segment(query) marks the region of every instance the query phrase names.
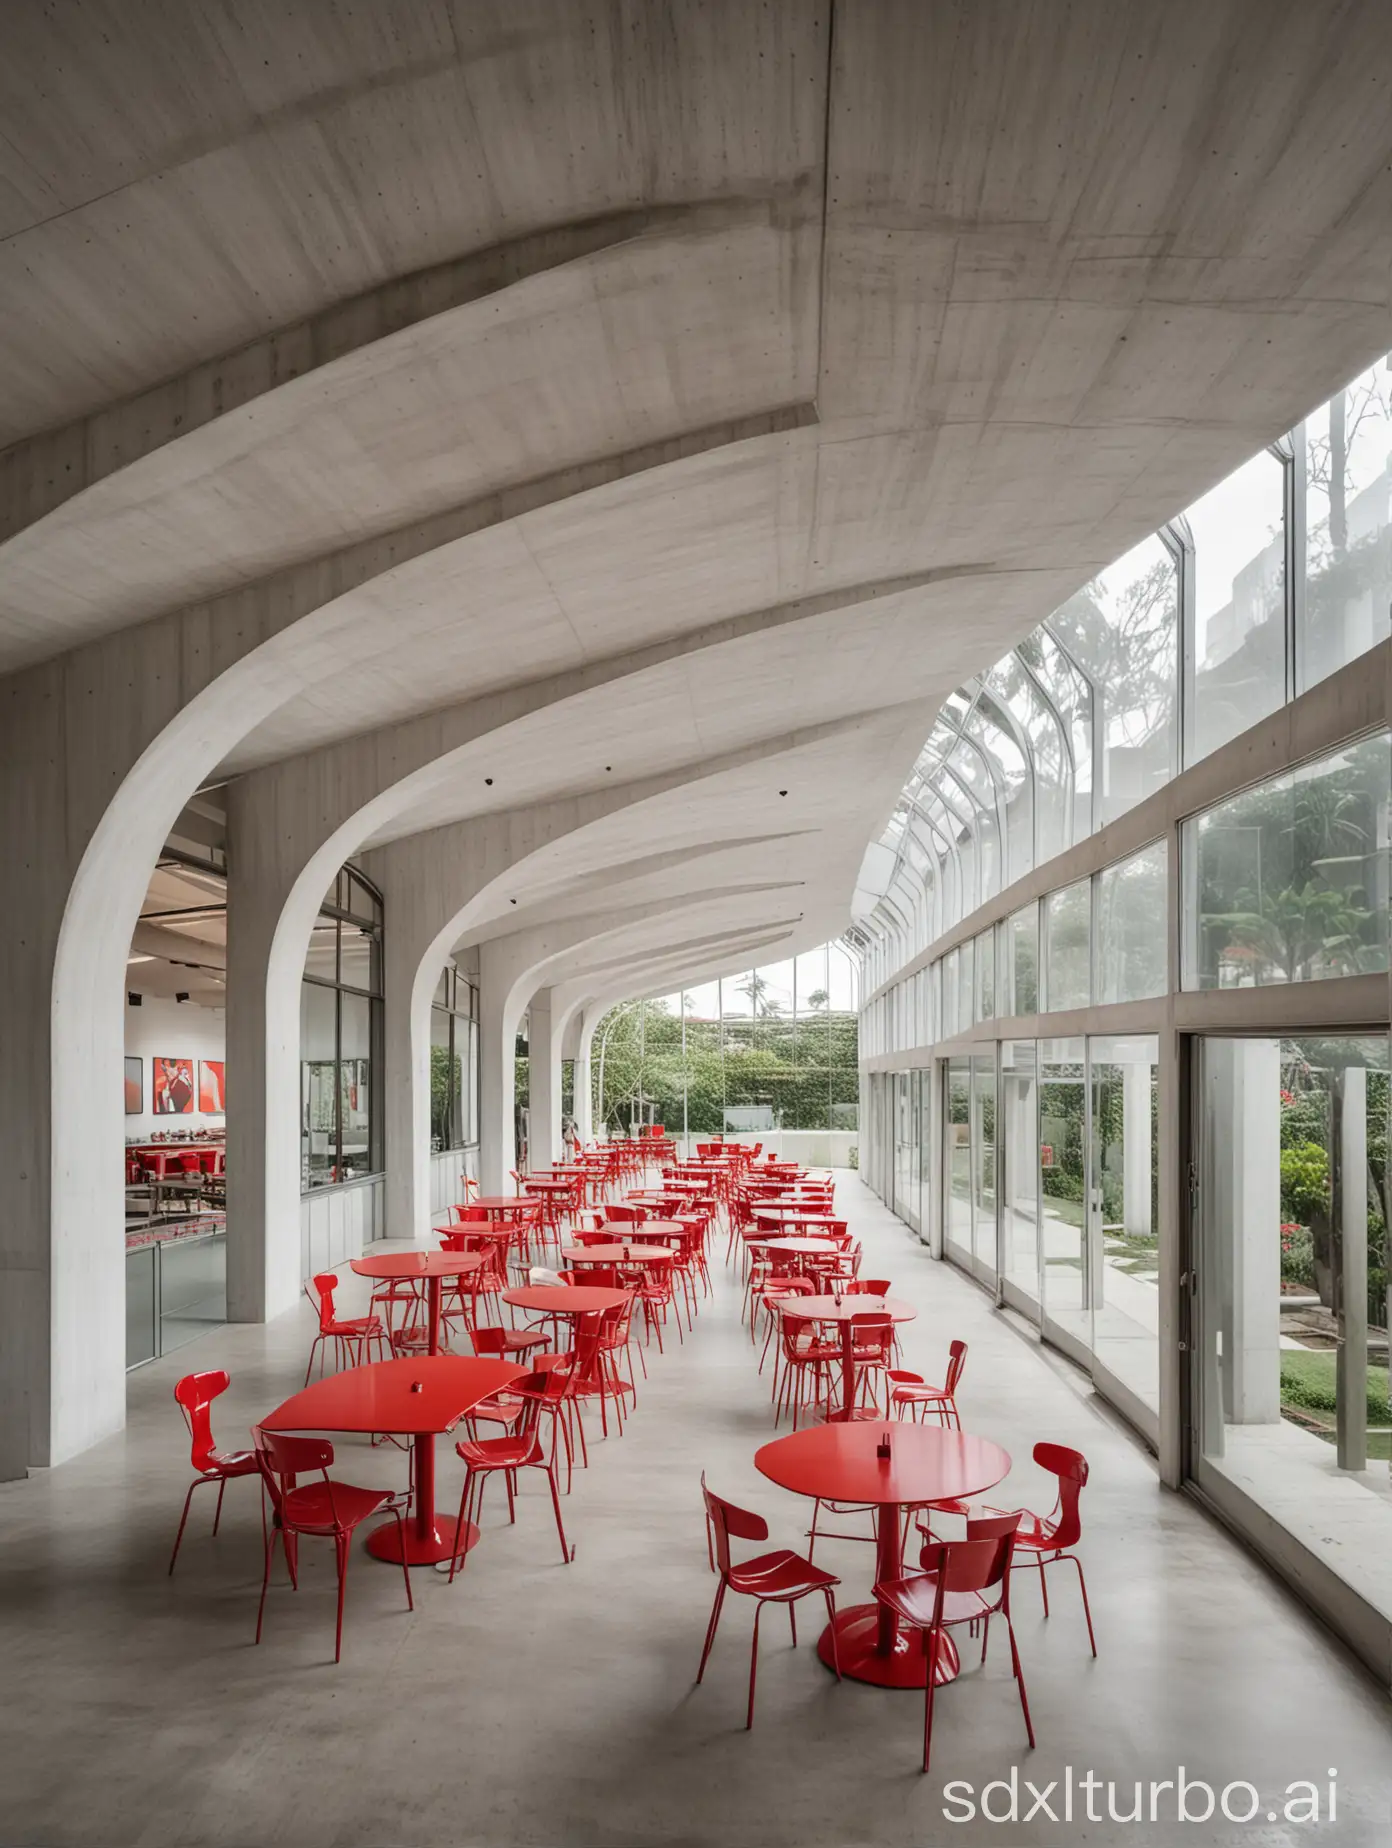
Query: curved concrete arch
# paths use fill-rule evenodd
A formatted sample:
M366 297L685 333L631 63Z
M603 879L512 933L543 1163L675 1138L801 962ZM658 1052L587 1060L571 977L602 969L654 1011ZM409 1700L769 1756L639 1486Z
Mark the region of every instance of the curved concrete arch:
M524 281L639 241L734 231L751 224L790 228L800 222L802 186L774 186L763 196L724 197L610 210L523 234L392 279L215 357L112 405L13 443L0 452L0 546L116 474L131 473L142 460L189 438L299 380L310 380L345 359L437 318L514 288Z

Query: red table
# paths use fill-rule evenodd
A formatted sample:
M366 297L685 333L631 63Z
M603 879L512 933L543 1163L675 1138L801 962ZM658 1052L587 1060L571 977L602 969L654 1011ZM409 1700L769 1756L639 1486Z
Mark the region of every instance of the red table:
M414 1514L400 1530L394 1520L374 1530L367 1539L367 1550L377 1559L400 1565L403 1543L409 1566L432 1564L452 1557L456 1523L449 1517L437 1524L435 1498L435 1436L447 1432L476 1406L525 1376L526 1369L500 1360L426 1354L352 1368L319 1381L290 1398L259 1423L271 1431L383 1432L412 1437L414 1449ZM469 1522L463 1538L465 1552L478 1541L478 1528Z
M481 1209L494 1218L503 1218L521 1213L536 1213L541 1203L535 1199L529 1199L525 1196L480 1196L467 1203L470 1208Z
M515 1288L503 1293L503 1300L513 1306L539 1314L551 1316L565 1315L576 1316L610 1311L621 1306L632 1294L630 1290L593 1286L535 1285Z
M772 1306L780 1312L820 1323L839 1323L842 1355L842 1404L827 1410L828 1422L883 1421L878 1413L855 1410L854 1331L851 1320L856 1315L874 1313L887 1314L895 1324L915 1319L917 1310L902 1300L865 1293L845 1294L839 1303L833 1295L775 1298ZM782 1246L809 1241L777 1241Z
M351 1261L349 1266L356 1274L379 1279L408 1279L425 1278L427 1287L429 1342L429 1353L434 1356L440 1352L441 1279L469 1274L481 1267L485 1261L481 1253L440 1251L427 1252L405 1251L365 1256Z
M592 1264L598 1265L649 1264L672 1261L674 1254L668 1246L647 1244L634 1241L627 1244L611 1243L562 1248L561 1257L573 1266Z
M999 1482L1009 1471L1011 1458L998 1444L973 1435L905 1422L841 1423L811 1427L765 1445L755 1455L755 1466L771 1481L800 1495L874 1509L876 1524L876 1583L903 1576L901 1533L903 1509L943 1500L975 1498ZM894 1612L874 1602L840 1609L834 1622L841 1674L885 1687L924 1688L927 1661L914 1632L901 1632ZM956 1649L945 1634L938 1656L937 1678L939 1685L957 1675L959 1664ZM819 1639L818 1654L825 1665L832 1667L830 1624ZM891 1454L886 1460L877 1455L878 1443L887 1436Z

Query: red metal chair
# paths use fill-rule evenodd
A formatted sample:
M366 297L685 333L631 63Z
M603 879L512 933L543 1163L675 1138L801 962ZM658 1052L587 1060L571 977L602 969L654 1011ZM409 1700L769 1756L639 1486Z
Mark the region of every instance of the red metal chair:
M258 1467L254 1450L222 1452L215 1447L211 1428L210 1409L212 1401L228 1389L230 1378L225 1370L213 1370L187 1375L176 1383L174 1394L191 1437L191 1464L197 1473L187 1492L169 1566L169 1575L173 1573L189 1512L193 1492L200 1484L217 1482L219 1489L212 1532L217 1535L223 1495L227 1480L257 1474Z
M354 1364L362 1364L374 1342L378 1345L379 1359L387 1359L390 1344L386 1328L377 1316L340 1320L335 1313L335 1293L339 1280L332 1272L315 1275L311 1283L304 1286L306 1296L319 1313L319 1331L311 1348L305 1379L308 1384L317 1350L320 1357L320 1371L322 1377L325 1349L329 1340L334 1342L337 1364L341 1369L355 1352Z
M607 1223L617 1225L642 1225L649 1215L646 1208L629 1204L612 1204L606 1203L603 1208L604 1218Z
M967 1358L967 1345L958 1339L950 1343L948 1370L942 1387L930 1385L919 1374L892 1368L888 1374L891 1410L897 1417L906 1415L919 1422L931 1414L943 1427L961 1429L955 1398Z
M921 1631L927 1666L924 1721L923 1771L929 1770L937 1661L945 1632L956 1625L982 1623L982 1663L986 1658L991 1616L1002 1615L1009 1633L1012 1665L1031 1749L1036 1744L1010 1611L1010 1568L1019 1516L1009 1515L968 1522L966 1539L926 1545L919 1556L924 1571L873 1586L875 1600L893 1610L903 1623Z
M353 1533L362 1522L380 1511L394 1515L402 1542L402 1564L409 1609L414 1609L401 1516L410 1498L393 1491L361 1488L329 1478L328 1467L334 1460L333 1446L322 1439L280 1435L258 1430L254 1434L257 1462L272 1505L272 1522L266 1538L264 1571L256 1634L259 1645L276 1538L283 1537L292 1584L297 1587L296 1547L300 1536L332 1538L335 1544L338 1587L335 1662L340 1660L347 1563ZM296 1476L317 1470L323 1480L296 1486Z
M1088 1480L1089 1466L1080 1452L1064 1446L1043 1442L1036 1445L1031 1455L1038 1466L1059 1478L1058 1495L1052 1512L1042 1517L1027 1510L1014 1511L1020 1523L1015 1542L1016 1565L1038 1566L1045 1617L1049 1612L1045 1566L1066 1561L1076 1565L1092 1654L1098 1655L1081 1559L1071 1550L1081 1538L1080 1495Z
M766 1520L714 1495L707 1487L704 1471L700 1480L710 1535L714 1536L715 1561L720 1577L696 1680L700 1684L712 1648L726 1592L752 1596L757 1600L753 1630L746 1730L752 1728L755 1701L759 1620L766 1602L784 1603L789 1610L793 1646L797 1643L794 1605L802 1598L818 1590L824 1595L833 1637L833 1667L841 1679L836 1646L834 1593L840 1580L789 1549L780 1548L736 1564L731 1561L730 1539L762 1541L770 1537Z
M555 1475L555 1430L567 1387L566 1374L561 1369L530 1374L507 1389L521 1404L508 1436L459 1442L455 1447L466 1468L449 1574L451 1583L467 1552L462 1547L466 1520L477 1520L487 1475L502 1470L507 1491L510 1521L515 1521L515 1494L519 1469L539 1468L546 1472L564 1562L569 1564L575 1555L566 1542ZM542 1447L538 1418L547 1407L554 1419L550 1454Z

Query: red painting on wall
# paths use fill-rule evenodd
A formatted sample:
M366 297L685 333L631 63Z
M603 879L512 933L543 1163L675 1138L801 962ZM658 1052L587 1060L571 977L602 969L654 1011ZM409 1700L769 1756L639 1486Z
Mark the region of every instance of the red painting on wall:
M192 1059L154 1057L152 1061L152 1106L154 1114L192 1114L194 1106L194 1076Z
M204 1061L199 1063L199 1087L198 1100L200 1113L208 1114L220 1114L225 1112L225 1061Z

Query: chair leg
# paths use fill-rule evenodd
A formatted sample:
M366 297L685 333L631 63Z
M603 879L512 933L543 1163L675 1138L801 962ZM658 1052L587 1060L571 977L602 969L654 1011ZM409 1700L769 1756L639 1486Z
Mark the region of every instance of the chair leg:
M261 1640L266 1597L271 1573L272 1560L278 1528L272 1526L266 1535L263 1578L259 1606L255 1641L258 1646Z
M414 1604L406 1547L404 1526L400 1509L393 1509L398 1529L403 1573L408 1603L408 1610L414 1611Z
M572 1555L567 1543L564 1530L555 1475L553 1465L547 1464L546 1471L561 1548L563 1563L570 1563Z
M1036 1743L1018 1651L1011 1621L1008 1612L1005 1612L1011 1648L1012 1664L1017 1684L1030 1747L1034 1748Z
M762 1600L757 1600L756 1605L751 1650L751 1662L748 1707L746 1725L746 1730L752 1729L755 1699L756 1682L759 1620L764 1606Z
M1040 1574L1041 1590L1044 1614L1046 1618L1050 1615L1050 1610L1045 1569L1045 1563L1042 1555L1037 1555L1037 1563Z
M346 1582L347 1558L348 1548L346 1535L335 1535L335 1545L338 1583L337 1588L336 1644L335 1653L335 1664L341 1660L341 1640Z
M697 1676L695 1681L699 1684L702 1680L717 1629L726 1590L726 1581L722 1578L715 1596Z
M189 1512L192 1494L203 1478L195 1478L189 1486L186 1497L180 1522L178 1528L168 1570L169 1575L172 1576L175 1566Z
M448 1583L452 1583L460 1560L460 1553L474 1473L467 1468L456 1523Z
M1096 1657L1097 1649L1090 1611L1090 1605L1081 1561L1076 1555L1060 1555L1072 1562L1077 1569L1092 1653Z
M823 1588L828 1614L828 1619L832 1642L833 1667L838 1681L842 1679L839 1663L839 1643L836 1625L836 1611L833 1591L829 1586Z
M818 1496L814 1501L814 1508L811 1526L808 1534L809 1544L807 1557L810 1564L812 1561L815 1548L815 1542L818 1535L817 1521L822 1505L822 1499Z
M930 1630L924 1632L924 1645L927 1658L927 1673L926 1677L923 1764L923 1772L927 1772L930 1767L931 1736L940 1632Z
M797 1648L797 1638L795 1604L795 1600L790 1600L788 1604L792 1642L792 1647Z
M219 1479L219 1489L212 1532L215 1537L218 1533L223 1496L226 1484L226 1477Z

